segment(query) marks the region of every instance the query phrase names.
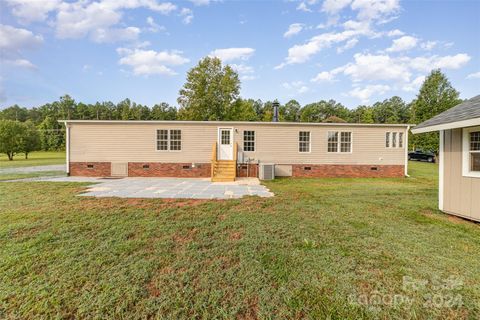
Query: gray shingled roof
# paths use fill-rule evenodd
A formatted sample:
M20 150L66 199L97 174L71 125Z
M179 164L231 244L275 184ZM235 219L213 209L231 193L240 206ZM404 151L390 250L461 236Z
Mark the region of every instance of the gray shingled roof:
M477 118L480 118L480 95L478 95L442 113L437 115L430 119L414 127L414 129L424 128L444 124Z

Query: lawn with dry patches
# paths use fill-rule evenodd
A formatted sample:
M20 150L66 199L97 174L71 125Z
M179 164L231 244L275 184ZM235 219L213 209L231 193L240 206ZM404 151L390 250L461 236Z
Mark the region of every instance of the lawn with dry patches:
M75 196L87 188L87 184L71 183L0 183L0 318L90 318L113 319L124 318L225 319L300 319L305 318L366 319L478 319L480 313L480 225L442 214L437 209L436 165L414 162L409 179L279 179L266 184L277 195L272 198L250 197L226 201L149 199L92 198Z

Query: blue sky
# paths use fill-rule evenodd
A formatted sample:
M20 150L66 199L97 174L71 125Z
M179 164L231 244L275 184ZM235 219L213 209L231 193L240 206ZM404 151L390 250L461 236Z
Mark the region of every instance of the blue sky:
M480 94L480 1L315 0L293 1L228 1L198 0L169 2L158 0L86 0L76 1L54 0L0 0L0 108L15 104L30 107L53 101L67 92L78 101L90 103L109 100L117 102L127 97L139 103L150 105L164 101L175 105L178 92L185 80L186 72L204 56L215 55L238 70L242 81L241 97L285 102L294 98L303 104L324 99L335 99L350 108L398 95L408 101L414 97L424 77L433 68L441 68L464 99Z

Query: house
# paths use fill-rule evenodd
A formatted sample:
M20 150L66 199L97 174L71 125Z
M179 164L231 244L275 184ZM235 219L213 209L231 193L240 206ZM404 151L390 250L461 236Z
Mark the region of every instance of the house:
M416 126L412 131L415 134L438 131L440 135L439 172L439 209L447 213L478 221L480 221L480 94Z
M403 177L407 171L408 125L390 124L306 123L273 122L199 121L125 121L69 120L64 122L66 126L67 172L73 176L106 176L159 177L211 177L213 181L231 181L238 177L257 177L261 164L275 164L275 176L310 177Z

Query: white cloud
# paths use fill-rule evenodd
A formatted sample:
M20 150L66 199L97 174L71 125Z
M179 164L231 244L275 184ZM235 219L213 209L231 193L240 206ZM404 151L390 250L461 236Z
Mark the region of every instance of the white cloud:
M182 8L180 12L179 16L183 17L182 20L183 23L186 24L190 24L193 20L194 17L193 12L191 9L187 8Z
M411 74L407 66L397 63L398 62L387 55L354 54L354 58L355 62L345 65L343 72L346 75L351 77L353 81L357 82L367 80L384 80L409 81Z
M253 67L243 64L230 64L230 65L239 75L241 80L251 80L256 79L256 76L254 74L255 72Z
M121 41L131 41L136 40L141 32L140 28L134 27L128 27L126 28L111 28L103 29L101 28L91 33L91 38L94 42L101 43L107 43L112 42L110 43Z
M424 76L418 76L412 81L406 84L402 87L403 90L409 92L416 92L420 87L423 83L426 77Z
M288 55L284 62L276 67L274 69L280 69L287 65L292 64L296 64L303 63L309 60L311 56L316 54L322 50L330 47L334 44L345 42L357 36L371 34L370 30L364 28L356 30L346 30L338 33L332 32L328 33L324 33L314 37L304 44L292 46L288 51Z
M398 29L395 29L387 32L387 36L391 37L402 36L404 35L404 31L403 33L402 31Z
M17 51L27 49L35 48L43 42L43 37L39 35L35 35L30 31L25 29L12 27L12 26L0 24L0 50Z
M256 49L250 48L226 48L224 49L217 49L211 52L210 55L211 56L217 57L223 61L221 62L226 62L234 60L247 60L254 54L255 50Z
M371 96L379 94L380 95L384 94L390 90L390 87L387 85L382 85L376 84L378 85L368 85L363 88L357 87L353 88L349 93L350 96L360 99L363 103L368 103Z
M188 0L191 2L196 6L207 6L213 2L221 1L219 0Z
M472 73L467 76L466 78L469 79L480 79L480 71L478 72Z
M177 10L177 6L170 2L160 2L157 0L101 0L97 1L81 0L72 2L59 0L7 0L7 4L11 7L12 14L18 18L21 22L47 21L49 13L55 12L55 16L48 23L55 27L55 33L58 38L67 39L75 39L84 37L88 37L95 41L100 42L128 41L137 39L139 29L131 26L117 26L121 22L124 10L143 8L157 12L166 15L173 11Z
M297 10L307 12L312 12L312 11L307 5L305 2L301 2L296 8Z
M428 51L432 50L438 43L435 41L429 41L425 42L421 44L421 48Z
M288 29L284 34L283 36L286 38L292 37L293 36L299 33L303 30L304 26L304 24L300 23L293 23L295 24L291 24Z
M44 21L47 19L48 13L58 8L62 2L62 0L42 0L44 1L36 0L6 0L7 5L9 5L12 9L12 14L18 18L21 22L28 23L38 21Z
M399 0L354 0L351 5L351 9L358 11L357 18L360 20L377 20L381 23L385 22L390 20L392 16L396 14L400 9Z
M325 71L318 73L317 76L310 80L313 82L330 82L334 80L334 73L326 71Z
M327 13L330 14L336 14L343 9L349 5L353 1L351 0L325 0L322 5L322 11Z
M408 58L400 58L400 62L406 63L413 69L420 71L428 72L433 69L458 69L462 67L469 62L472 58L467 54L463 53L461 54L452 55L446 56L436 56L438 55L424 57Z
M157 52L153 50L118 48L117 51L121 57L119 61L119 65L126 65L131 67L134 75L150 75L155 74L174 75L177 73L169 67L174 66L182 65L189 62L189 59L183 57L181 51L163 51Z
M358 39L354 38L347 41L344 46L337 48L337 53L341 53L354 47L359 41Z
M166 31L166 28L163 26L158 25L155 21L150 15L149 17L147 17L146 21L149 26L147 30L151 32L155 33L159 31Z
M305 84L303 81L294 81L292 82L284 82L282 85L283 88L290 91L294 91L297 94L301 94L305 93L309 91L309 89Z
M418 39L414 37L410 36L403 36L403 37L393 40L392 46L385 51L390 52L396 52L409 50L413 48L417 45L418 41Z
M33 34L31 31L25 29L12 27L12 26L0 24L0 55L3 63L17 67L32 68L36 67L31 62L22 57L24 50L34 49L43 43L43 39L42 36Z

